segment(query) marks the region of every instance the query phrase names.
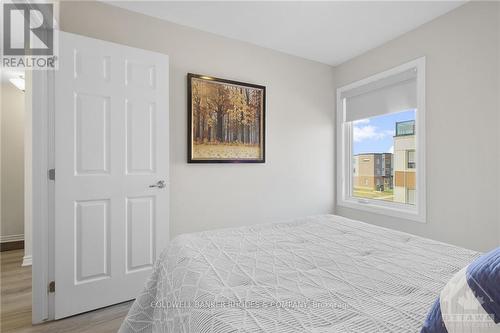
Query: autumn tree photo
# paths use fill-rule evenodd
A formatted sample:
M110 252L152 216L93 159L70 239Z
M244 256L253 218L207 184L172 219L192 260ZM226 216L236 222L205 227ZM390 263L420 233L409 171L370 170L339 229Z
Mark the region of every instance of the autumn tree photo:
M262 157L262 133L264 94L263 89L248 87L241 85L225 83L198 78L191 78L191 121L192 159L258 159Z

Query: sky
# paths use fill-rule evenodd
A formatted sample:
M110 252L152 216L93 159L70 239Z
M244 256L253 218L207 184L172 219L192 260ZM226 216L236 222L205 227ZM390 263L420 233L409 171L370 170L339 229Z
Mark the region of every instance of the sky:
M393 137L395 133L395 123L415 119L415 110L406 110L408 111L399 112L355 121L353 127L353 154L368 153L382 153L386 152L393 153Z

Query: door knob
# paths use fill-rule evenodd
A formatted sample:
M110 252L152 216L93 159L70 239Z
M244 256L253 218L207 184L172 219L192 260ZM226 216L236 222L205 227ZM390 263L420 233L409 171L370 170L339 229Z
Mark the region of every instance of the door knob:
M165 181L161 180L162 181L159 181L155 184L149 185L150 188L154 188L156 187L161 189L162 188L166 187L166 185Z

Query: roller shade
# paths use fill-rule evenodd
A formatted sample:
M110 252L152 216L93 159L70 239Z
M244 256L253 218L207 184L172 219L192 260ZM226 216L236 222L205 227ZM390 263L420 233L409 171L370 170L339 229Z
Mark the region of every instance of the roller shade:
M353 121L381 115L396 112L417 108L417 104L416 67L412 69L384 78L350 90L343 93L341 97L345 100L346 121Z

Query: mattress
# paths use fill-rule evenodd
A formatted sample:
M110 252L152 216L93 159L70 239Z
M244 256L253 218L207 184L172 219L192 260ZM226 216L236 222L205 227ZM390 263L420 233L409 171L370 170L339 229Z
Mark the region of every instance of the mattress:
M453 275L477 257L481 253L333 215L325 215L300 219L292 222L261 225L180 235L173 240L156 262L153 272L142 293L137 297L121 327L120 332L293 332L419 332L426 315L442 288Z

